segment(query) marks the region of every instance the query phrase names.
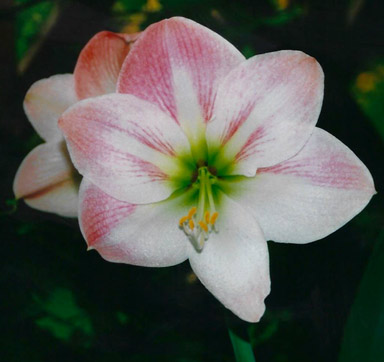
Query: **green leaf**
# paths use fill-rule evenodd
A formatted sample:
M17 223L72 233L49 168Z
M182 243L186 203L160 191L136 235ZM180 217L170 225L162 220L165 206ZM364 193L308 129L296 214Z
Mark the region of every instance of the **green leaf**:
M344 335L339 358L339 362L369 362L384 361L384 261L384 231L382 231L377 241L370 260L360 285L357 296L351 309L350 315L345 328Z
M352 88L352 93L354 97L364 113L366 114L373 124L380 135L384 140L384 61L380 61L370 69L361 73L357 76Z
M18 69L21 74L25 70L39 48L42 42L42 40L54 24L57 18L58 12L58 3L54 1L43 1L34 5L28 6L29 0L15 0L17 5L27 5L23 10L19 11L16 17L16 55L18 62Z
M228 328L229 334L232 344L235 356L237 362L255 362L255 358L253 352L251 344L247 341L242 338L238 335L230 328Z
M55 337L64 341L68 342L73 335L77 332L79 332L90 340L94 333L92 324L90 318L85 310L82 309L77 305L72 291L62 288L57 288L52 291L47 299L42 299L36 296L34 298L37 305L41 312L42 316L36 319L36 325L41 328L50 331Z

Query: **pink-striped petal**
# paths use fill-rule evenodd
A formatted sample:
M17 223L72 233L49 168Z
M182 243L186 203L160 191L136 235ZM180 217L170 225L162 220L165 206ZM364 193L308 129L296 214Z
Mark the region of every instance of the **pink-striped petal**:
M80 202L79 219L82 232L90 249L96 249L104 259L113 262L155 267L163 267L178 264L186 260L188 240L185 235L178 227L178 220L185 210L179 198L154 204L142 205L137 205L117 200L108 195L84 178L80 188Z
M32 125L40 136L47 141L62 140L62 135L57 126L57 122L62 113L70 106L78 100L75 92L73 74L61 74L52 76L48 78L37 81L29 88L24 100L24 109L27 116Z
M217 224L219 229L218 233L211 233L202 252L198 252L191 246L189 250L189 257L192 268L205 287L226 307L242 319L251 322L258 322L265 310L264 300L270 291L269 266L269 261L267 245L262 232L252 215L238 204L223 195L220 214Z
M374 185L371 175L365 166L350 149L330 134L316 127L306 146L297 155L286 161L272 167L259 169L255 178L246 178L231 185L232 197L251 211L262 228L267 240L289 243L308 243L322 238L337 230L360 212L364 208L375 193Z
M69 217L77 217L78 203L79 176L71 163L64 140L56 142L47 143L40 145L30 152L23 161L18 170L15 178L13 187L16 198L23 198L28 205L39 210L50 212Z
M177 17L159 22L150 26L142 34L124 62L118 82L118 92L132 94L155 104L174 119L177 123L181 123L185 131L190 136L192 143L199 132L199 125L212 117L212 107L216 94L217 87L222 78L232 69L245 59L231 44L214 32L188 19Z
M120 200L135 203L147 203L159 201L168 197L177 187L179 180L188 177L181 166L180 159L175 156L190 153L188 141L176 123L154 105L130 95L120 94L112 94L81 101L65 112L59 121L59 125L62 130L67 141L72 160L79 172L108 194Z
M255 176L256 168L270 166L286 160L296 154L303 146L308 139L314 128L320 112L323 96L324 75L320 66L315 59L301 52L288 50L254 56L233 70L220 85L217 95L213 113L215 118L207 126L207 142L212 153L221 148L221 155L224 160L235 160L235 167L231 172L248 176Z
M82 99L115 92L117 80L123 62L138 34L120 34L107 31L103 31L96 34L86 45L80 53L74 72L75 86L78 97Z

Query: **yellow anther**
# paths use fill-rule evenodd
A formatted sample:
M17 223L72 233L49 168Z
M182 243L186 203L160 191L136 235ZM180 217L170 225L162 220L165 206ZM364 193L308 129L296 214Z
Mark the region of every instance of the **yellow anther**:
M201 228L202 229L207 233L208 233L208 228L207 224L203 221L199 221L199 225Z
M184 223L185 222L190 218L188 216L184 216L179 220L179 224L181 227Z
M219 214L218 212L214 212L211 217L210 222L211 225L214 225L219 215Z
M193 220L191 219L189 219L189 227L192 231L193 230L195 225Z
M192 218L197 211L197 208L196 207L192 207L189 212L187 218L188 216L188 219Z
M210 218L210 212L208 211L206 211L204 215L205 223L208 224L209 224Z

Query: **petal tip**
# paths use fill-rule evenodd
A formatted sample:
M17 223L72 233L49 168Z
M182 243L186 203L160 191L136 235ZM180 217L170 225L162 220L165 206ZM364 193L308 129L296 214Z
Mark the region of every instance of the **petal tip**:
M264 302L263 302L253 311L248 312L250 313L234 313L239 317L245 321L251 323L257 323L260 321L264 314L266 309Z

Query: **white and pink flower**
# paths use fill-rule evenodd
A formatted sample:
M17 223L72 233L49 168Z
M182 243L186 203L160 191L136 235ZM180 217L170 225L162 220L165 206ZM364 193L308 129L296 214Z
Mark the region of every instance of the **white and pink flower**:
M79 218L82 231L89 247L98 251L106 260L137 265L163 267L177 264L189 259L192 268L204 285L229 309L246 321L257 322L265 310L264 301L270 290L267 240L303 244L322 238L338 229L363 209L375 192L372 178L368 170L350 149L324 130L315 127L321 109L324 82L322 69L315 59L299 51L282 51L255 56L247 60L230 44L218 35L204 27L184 18L174 18L151 25L139 38L125 60L117 84L117 94L104 95L79 102L66 111L59 120L74 164L84 178L81 185Z
M38 81L31 86L26 95L24 102L24 108L27 116L32 125L40 136L46 142L38 146L29 153L23 161L18 170L15 178L13 188L17 199L23 198L28 205L39 210L56 213L63 216L76 217L78 213L78 190L81 177L74 168L69 156L62 134L57 126L57 122L62 113L70 106L83 99L113 92L115 91L117 79L124 60L131 47L132 42L137 38L137 34L120 34L104 31L97 34L89 41L80 54L73 74L62 74Z

